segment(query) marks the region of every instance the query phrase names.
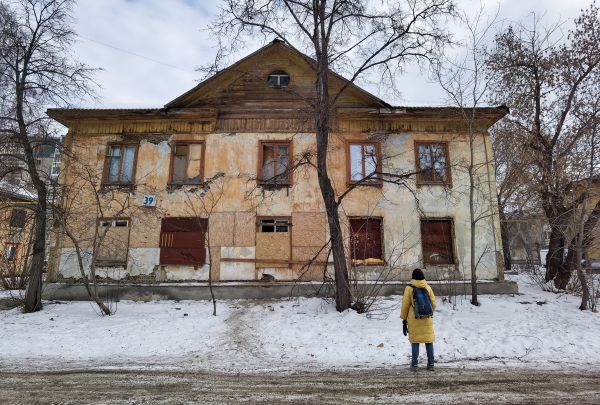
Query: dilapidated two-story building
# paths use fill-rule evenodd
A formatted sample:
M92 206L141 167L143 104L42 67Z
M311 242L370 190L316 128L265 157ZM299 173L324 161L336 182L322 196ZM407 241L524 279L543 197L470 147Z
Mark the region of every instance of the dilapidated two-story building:
M96 277L160 282L202 280L225 281L260 280L267 275L270 280L322 280L330 275L332 259L328 247L328 223L314 165L316 147L314 121L308 102L314 96L315 67L312 59L276 40L201 83L159 109L50 109L47 114L68 128L61 181L63 214L70 233L56 231L49 279L78 279L93 266ZM345 195L340 205L348 263L366 279L381 277L398 280L407 279L415 265L427 268L429 279L468 278L470 262L469 178L465 169L469 158L469 135L462 115L454 108L394 107L333 73L329 74L332 93L344 88L334 107L327 167L337 195ZM476 207L482 219L477 223L476 254L480 279L502 279L500 226L497 215L493 155L487 129L506 114L505 108L477 108L474 153L477 170ZM381 173L402 174L403 182L387 182Z

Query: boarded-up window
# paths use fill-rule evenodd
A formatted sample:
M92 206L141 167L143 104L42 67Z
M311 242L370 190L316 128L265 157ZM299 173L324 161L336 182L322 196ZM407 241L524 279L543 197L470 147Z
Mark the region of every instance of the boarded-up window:
M452 221L448 219L423 219L421 222L421 231L423 258L424 264L450 264L454 263L453 250L452 225Z
M26 213L24 209L13 209L11 212L10 223L10 227L19 228L23 228L25 225L26 217Z
M183 264L199 266L203 265L206 259L205 244L205 236L208 225L207 218L187 217L171 217L162 219L160 242L160 264Z
M174 184L198 184L202 182L203 170L203 162L204 144L201 142L177 142L173 147L171 183Z
M122 266L127 263L127 259L129 244L129 240L130 224L129 219L122 219L106 218L98 221L96 261L98 265L102 267L117 266Z
M129 184L134 182L136 160L138 145L136 144L110 144L107 149L107 153L105 161L104 176L104 182L110 184Z
M256 251L257 267L289 267L290 254L291 250L291 224L288 218L261 218L258 222L258 227L256 237ZM268 260L274 260L271 262Z
M380 144L372 142L352 142L348 144L347 155L348 180L350 183L359 181L381 183L381 178L377 173L379 169Z
M416 158L417 184L443 184L450 183L450 167L448 149L448 143L437 143L415 142L416 152Z
M376 259L383 260L382 237L382 219L375 217L362 217L360 218L350 218L350 240L351 258L354 260L359 260Z
M278 141L274 142L260 142L259 171L259 183L263 185L272 186L285 186L291 184L291 171L288 170L291 144L289 141Z

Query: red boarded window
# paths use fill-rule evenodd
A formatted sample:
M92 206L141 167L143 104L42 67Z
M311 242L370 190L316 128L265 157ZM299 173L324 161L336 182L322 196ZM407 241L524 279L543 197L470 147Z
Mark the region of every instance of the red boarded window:
M160 241L160 264L185 264L202 266L205 262L206 257L205 248L205 236L207 228L207 218L185 217L171 217L162 219Z
M450 264L454 263L453 252L452 221L448 219L423 219L421 222L421 234L422 240L423 262L426 264Z
M360 218L350 218L351 240L350 238L351 259L357 260L374 259L383 259L382 238L382 219L374 217L362 217Z

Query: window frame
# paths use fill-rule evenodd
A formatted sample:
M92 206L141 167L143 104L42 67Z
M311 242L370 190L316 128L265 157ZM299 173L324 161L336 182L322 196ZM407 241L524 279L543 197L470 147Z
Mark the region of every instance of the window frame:
M289 73L283 70L276 70L274 71L273 71L267 75L267 79L266 81L270 88L279 89L285 88L289 86L291 82L291 77ZM277 84L273 84L269 83L269 79L273 76L277 76ZM287 76L288 80L287 84L285 85L281 85L281 77L285 77L283 76Z
M102 217L104 218L99 218L97 221L97 227L123 227L130 228L131 226L131 218L129 217L118 217L114 218L110 217ZM127 226L117 226L116 223L119 222L124 222L122 221L127 222ZM108 225L103 225L103 223L106 223L109 222L111 223Z
M348 224L350 236L350 259L352 263L363 261L362 265L373 266L379 266L385 264L385 251L384 228L384 218L377 216L348 216ZM380 247L381 253L380 257L381 263L364 263L364 259L358 259L354 258L354 250L352 246L352 239L354 233L352 227L352 220L375 220L379 221L380 237Z
M288 166L293 155L293 143L291 139L289 140L259 140L259 145L257 167L257 175L258 185L267 188L285 188L293 185L293 170L290 170L287 174L287 183L279 182L267 181L263 179L264 157L264 147L268 145L283 146L288 146ZM277 177L276 174L273 178ZM274 170L275 174L276 170Z
M172 142L170 157L169 176L168 185L176 186L185 185L198 185L204 183L204 176L205 156L206 144L204 140L179 140ZM199 173L199 182L173 182L174 169L175 155L177 146L188 145L198 145L199 143L201 146L201 155ZM189 163L189 148L188 150L188 165Z
M451 187L452 183L451 168L449 149L449 141L444 141L434 140L430 141L426 140L415 140L414 143L415 165L416 177L416 182L417 186L426 185L441 185ZM445 167L445 173L446 179L442 180L424 180L421 173L419 147L421 145L442 145L444 149Z
M420 222L421 253L423 265L440 266L456 265L457 256L455 251L456 247L454 218L450 217L420 217ZM451 261L447 263L432 262L426 259L426 258L423 240L423 221L427 222L431 222L440 221L449 222L450 226L450 247Z
M104 227L117 228L124 228L128 229L127 234L127 249L124 261L114 260L110 260L96 257L97 263L103 267L126 267L128 263L129 259L129 253L131 238L131 230L132 224L131 217L102 217L97 219L96 227L98 232ZM119 222L126 222L126 226L117 226L116 223ZM96 252L96 256L98 256L100 252ZM107 225L102 225L105 223L110 223ZM107 234L110 231L106 230Z
M291 217L279 216L260 216L262 217L257 217L256 222L256 233L292 233L292 224ZM263 226L262 221L273 221L274 232L265 232L260 228ZM286 221L288 229L286 232L278 232L276 229L277 226L276 221Z
M18 243L7 242L6 244L5 242L5 247L3 256L6 262L8 262L13 263L17 261L18 257L20 244ZM12 258L8 258L7 253L9 248L11 248L14 247L14 254Z
M364 145L374 145L375 149L377 162L376 167L376 172L381 172L382 166L381 158L382 160L381 142L376 140L345 140L346 158L346 175L347 185L350 185L360 183L360 185L381 187L383 183L383 180L381 176L377 176L369 180L364 180L365 177L359 180L352 180L351 145L361 145L361 155L362 175L366 176Z
M104 164L102 180L102 185L108 186L117 185L132 185L136 183L137 162L139 150L139 142L135 141L125 141L121 142L111 142L107 143L105 156L104 159ZM119 181L109 181L108 178L109 175L110 155L109 155L111 148L119 145L121 149L121 158L119 168L118 177L121 178L124 159L122 159L124 150L126 146L135 146L134 159L133 158L131 181L127 182Z

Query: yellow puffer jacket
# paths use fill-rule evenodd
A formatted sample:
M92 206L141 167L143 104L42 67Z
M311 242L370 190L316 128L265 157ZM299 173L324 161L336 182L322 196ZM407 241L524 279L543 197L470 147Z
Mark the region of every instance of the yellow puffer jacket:
M421 319L416 319L414 314L413 303L413 289L410 285L405 288L403 296L401 312L401 318L408 321L409 341L412 343L432 343L435 339L433 324L433 317ZM412 279L410 283L411 284L418 288L426 288L430 297L433 309L436 309L436 303L435 296L431 288L425 280L416 280Z

